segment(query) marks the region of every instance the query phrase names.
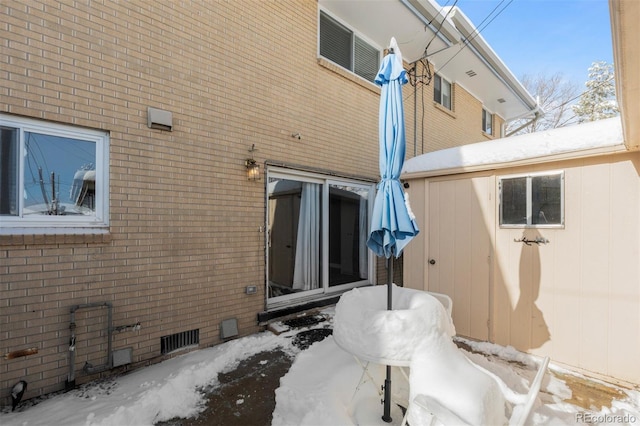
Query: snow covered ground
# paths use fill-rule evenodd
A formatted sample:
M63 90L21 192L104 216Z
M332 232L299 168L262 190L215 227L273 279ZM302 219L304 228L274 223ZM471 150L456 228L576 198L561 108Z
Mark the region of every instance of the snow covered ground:
M0 414L0 422L3 426L22 425L151 425L158 421L195 416L205 408L205 396L200 390L216 384L219 373L231 370L243 360L257 353L279 348L297 356L290 370L281 380L281 386L276 392L276 407L273 414L273 425L388 425L381 420L382 408L377 390L371 383L364 383L354 395L362 371L352 356L338 347L332 336L314 344L307 350L301 351L292 344L292 337L298 330L275 335L269 331L231 341L214 347L195 351L105 382L96 383L73 391L48 398L35 405L26 404L16 412L4 412ZM622 397L613 401L611 407L585 409L567 402L571 392L566 383L549 373L543 384L539 403L534 407L532 421L534 425L613 424L640 425L640 391L622 390ZM525 392L538 360L534 357L520 353L511 348L485 343L463 341L473 350L464 352L473 361L499 376L511 388L518 392ZM392 385L395 395L406 393L407 387L399 375L394 375ZM393 424L400 424L402 417L400 409L392 409ZM384 378L381 365L371 369L375 379ZM335 309L329 308L321 312L332 320Z

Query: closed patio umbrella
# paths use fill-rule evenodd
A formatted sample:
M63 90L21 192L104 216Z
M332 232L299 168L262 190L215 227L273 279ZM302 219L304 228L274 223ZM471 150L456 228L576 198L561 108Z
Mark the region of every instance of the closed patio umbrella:
M387 308L392 310L393 257L399 257L405 247L419 231L399 178L404 161L406 147L402 87L408 80L403 65L401 53L394 37L390 41L389 54L385 56L374 82L382 87L379 112L379 163L381 179L378 185L374 206L370 234L366 244L377 256L389 259L388 275ZM384 396L384 413L382 419L386 422L391 422L390 409L391 383L390 375L391 367L387 365Z

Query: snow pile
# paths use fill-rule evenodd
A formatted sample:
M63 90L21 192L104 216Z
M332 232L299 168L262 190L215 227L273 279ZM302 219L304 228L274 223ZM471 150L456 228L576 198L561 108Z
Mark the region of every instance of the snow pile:
M499 382L469 360L446 333L433 333L416 348L411 363L410 388L410 402L417 398L429 398L452 413L466 424L475 425L500 425L506 423L505 399ZM429 418L423 410L416 410L417 406L411 403L408 418L409 424L417 426L430 424ZM428 403L430 408L435 404Z
M452 340L455 330L443 305L427 292L392 286L393 310L387 310L387 286L366 287L352 290L344 294L336 306L334 325L334 341L342 348L359 358L381 364L410 366L409 402L418 397L435 399L438 403L454 412L457 417L467 424L489 424L496 425L505 423L505 401L497 381L468 360ZM411 425L429 424L428 417L412 406L408 416Z
M200 389L216 385L218 374L232 369L243 359L262 351L288 346L289 341L269 333L260 334L236 340L214 347L193 352L135 371L128 375L116 378L109 384L99 383L50 398L36 405L14 413L0 414L0 422L3 426L16 425L66 425L143 426L177 417L182 418L193 417L204 409L205 396Z
M453 336L456 331L441 303L434 297L422 291L398 287L394 284L392 288L393 310L387 310L387 286L375 286L354 289L342 295L335 309L334 336L337 344L346 351L362 359L383 364L408 366L415 348L431 334L444 333L448 336Z
M624 150L624 142L620 117L607 119L539 132L471 144L437 151L421 155L410 159L405 162L402 173L403 177L413 174L468 167L498 165L506 163L543 157L566 153L575 153L586 150L611 147L617 147Z
M277 336L266 332L186 354L104 382L97 382L71 392L54 396L33 406L20 408L17 412L0 412L0 422L3 426L32 425L110 425L114 426L129 425L144 426L175 417L186 418L201 412L206 397L201 388L215 387L220 373L230 371L244 359L263 351L278 349L298 354L288 373L280 381L277 391L272 426L297 425L390 425L381 420L383 410L379 388L367 378L357 387L364 373L352 355L340 349L332 336L300 352L292 345L292 333L284 332ZM547 374L537 403L529 420L534 426L557 425L573 425L577 423L623 424L640 425L640 391L625 390L625 397L614 400L610 407L588 410L566 402L572 393L565 383L551 374ZM479 353L459 351L476 364L499 377L509 388L518 393L526 393L535 371L536 357L494 344L473 342L458 339ZM408 400L409 386L394 366L392 380L393 400ZM379 364L370 364L368 370L377 385L384 382L385 368ZM394 403L391 413L394 425L400 425L403 415ZM331 318L334 313L330 307L321 313ZM466 397L478 402L477 395L466 392ZM433 378L441 383L431 385L435 389L441 389L442 379ZM413 381L419 380L418 373L408 377ZM480 385L476 383L469 387L477 390ZM399 338L390 340L397 345ZM496 402L488 397L487 403ZM423 375L436 373L427 371Z

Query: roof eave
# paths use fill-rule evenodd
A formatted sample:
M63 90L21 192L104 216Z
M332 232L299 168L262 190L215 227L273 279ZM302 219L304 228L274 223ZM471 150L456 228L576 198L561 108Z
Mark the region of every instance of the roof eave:
M616 94L621 115L624 140L628 150L640 150L640 78L638 74L640 67L640 49L638 45L636 27L640 19L640 3L635 1L609 0L612 34L616 90Z
M415 14L414 15L433 31L439 37L447 44L450 46L456 44L460 41L460 35L459 33L451 22L447 20L443 20L444 16L441 16L441 9L436 8L431 2L419 0L401 0L399 1ZM433 26L433 22L441 23L437 29ZM435 19L436 17L440 17L440 19Z
M456 6L449 15L458 30L463 37L463 41L471 46L472 50L486 65L512 92L532 113L535 111L541 111L536 101L514 75L484 39L473 24L460 9Z

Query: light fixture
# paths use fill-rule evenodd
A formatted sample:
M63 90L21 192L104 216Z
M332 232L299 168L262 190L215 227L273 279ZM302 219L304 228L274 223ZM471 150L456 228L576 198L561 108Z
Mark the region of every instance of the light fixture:
M249 151L252 155L251 158L245 160L245 165L247 172L247 177L249 181L256 181L260 180L260 166L253 157L253 152L256 151L255 144L253 144Z

